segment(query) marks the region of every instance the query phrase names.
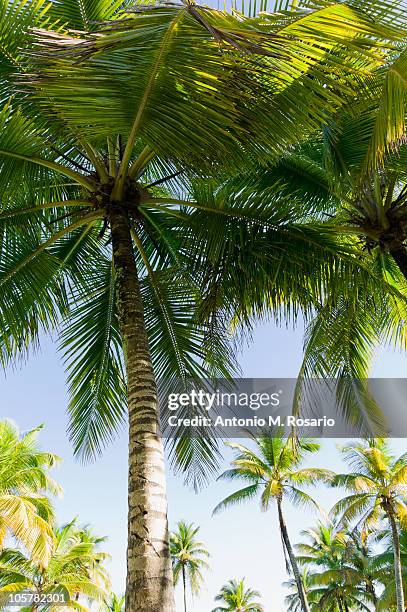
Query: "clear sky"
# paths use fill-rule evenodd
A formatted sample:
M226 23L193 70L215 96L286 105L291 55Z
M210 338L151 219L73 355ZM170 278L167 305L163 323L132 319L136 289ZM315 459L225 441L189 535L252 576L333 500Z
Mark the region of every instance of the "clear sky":
M127 441L124 433L95 464L83 466L74 459L66 435L67 418L65 413L67 400L63 366L52 342L48 340L43 343L40 353L31 357L29 363L14 371L8 371L5 378L0 379L1 417L13 418L24 431L43 422L45 426L40 438L43 448L58 453L64 461L54 474L65 490L64 497L56 502L59 520L64 523L77 515L82 523L90 523L98 534L108 536L107 550L112 556L110 568L114 589L120 593L124 590L126 534ZM285 591L280 584L286 578L275 512L261 513L258 504L254 502L227 511L215 517L210 516L214 506L233 489L227 484L214 482L197 495L183 486L182 479L169 474L168 488L170 521L172 527L180 519L200 524L202 538L211 554L211 570L206 576L206 582L201 594L190 606L192 612L209 612L214 605L213 599L222 584L229 579L246 577L248 584L261 592L266 612L283 612ZM239 358L245 377L292 377L296 375L301 359L302 329L293 331L267 324L258 328L251 344L244 348ZM405 377L407 373L405 355L382 351L377 359L372 375L386 377ZM301 529L311 526L316 518L309 513L286 506L286 517L292 541L297 541ZM310 464L338 470L342 468L335 441L324 441L322 451L313 458ZM328 510L338 494L320 487L317 500ZM392 443L398 453L405 449L405 440L397 440ZM182 610L180 590L177 593L178 610Z

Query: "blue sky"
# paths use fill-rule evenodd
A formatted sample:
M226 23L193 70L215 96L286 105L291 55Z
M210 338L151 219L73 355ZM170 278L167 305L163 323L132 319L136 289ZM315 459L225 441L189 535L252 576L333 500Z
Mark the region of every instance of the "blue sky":
M98 534L108 536L107 550L112 556L110 567L114 589L120 593L124 588L126 535L127 441L124 433L95 464L84 466L74 459L66 434L67 419L65 413L67 400L63 365L52 341L45 340L39 353L31 357L28 363L13 371L8 371L5 378L0 379L1 417L13 418L23 431L44 423L41 441L43 447L60 455L63 461L54 474L65 490L64 497L56 502L60 523L77 516L84 523L90 523ZM232 509L215 517L210 516L214 506L233 489L226 483L212 483L197 495L184 486L181 478L168 474L168 487L170 522L172 526L180 519L201 525L201 537L211 554L211 570L207 575L202 594L189 607L195 612L209 612L214 604L213 599L222 584L228 579L246 577L248 584L261 592L266 612L282 612L285 591L280 584L286 578L280 540L274 510L262 514L256 502ZM301 358L302 329L294 331L265 324L257 329L251 343L242 350L240 361L245 377L292 377L297 374ZM372 375L384 377L406 377L406 356L384 350L379 352ZM310 460L309 465L327 467L336 470L343 469L335 441L324 441L321 452ZM312 525L316 517L309 513L286 506L286 516L291 538L295 543L301 530ZM338 493L322 488L317 490L321 506L330 509ZM398 453L405 449L405 440L398 440L391 443ZM177 593L178 610L182 610L180 590Z

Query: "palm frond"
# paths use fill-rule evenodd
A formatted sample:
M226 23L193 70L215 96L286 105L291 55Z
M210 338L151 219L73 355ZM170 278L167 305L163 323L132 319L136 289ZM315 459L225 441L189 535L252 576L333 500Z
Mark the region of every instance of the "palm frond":
M254 497L258 494L260 485L257 483L244 488L243 488L228 496L221 502L217 505L213 511L213 514L217 514L226 508L232 505L236 505L244 502Z
M65 354L71 398L69 407L70 419L69 432L75 451L87 459L101 452L104 445L111 440L117 430L125 421L126 407L125 380L123 370L120 336L116 311L115 288L115 278L111 263L108 259L99 257L87 281L93 290L87 295L83 295L80 288L76 290L75 301L71 303L69 315L63 327L61 335L61 347Z

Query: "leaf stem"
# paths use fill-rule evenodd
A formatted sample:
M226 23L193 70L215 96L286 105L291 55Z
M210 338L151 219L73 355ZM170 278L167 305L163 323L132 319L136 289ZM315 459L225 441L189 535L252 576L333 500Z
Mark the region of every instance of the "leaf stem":
M65 200L67 201L62 201L43 204L38 205L33 207L18 209L5 210L2 212L0 212L0 218L9 218L22 215L31 213L47 209L61 207L66 207L93 206L91 202L87 200Z
M36 249L16 265L13 269L8 271L0 280L0 287L4 285L8 280L46 249L51 246L62 237L67 234L84 225L101 217L100 211L90 213L87 215L69 225L65 228L56 233L47 240L39 245Z
M129 170L129 174L130 178L136 179L140 177L148 163L155 157L155 153L150 146L146 145L136 160L134 161Z
M11 158L20 159L38 165L42 166L55 171L74 180L76 183L81 185L89 191L93 191L94 187L94 184L92 180L73 170L53 161L38 157L28 156L4 149L0 149L0 156L13 157Z
M129 164L134 147L137 135L151 94L158 74L162 67L162 60L167 50L168 44L174 34L178 23L185 13L185 9L183 7L170 24L165 34L152 67L151 73L141 100L134 120L131 129L125 148L121 162L115 186L112 193L112 200L119 202L122 198L124 186Z
M108 159L109 173L111 177L116 177L117 172L116 159L116 155L115 146L111 138L112 137L107 137L108 155Z
M81 145L89 159L93 164L102 182L103 183L107 183L109 179L109 176L105 168L104 162L99 155L97 151L93 148L91 144L86 141L81 134L76 134L76 138Z

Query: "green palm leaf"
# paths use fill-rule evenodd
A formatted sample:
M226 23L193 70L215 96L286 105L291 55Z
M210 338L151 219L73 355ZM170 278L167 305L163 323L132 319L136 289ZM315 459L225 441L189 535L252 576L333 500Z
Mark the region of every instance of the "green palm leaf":
M70 434L76 452L80 452L86 458L101 452L104 445L109 441L125 419L125 387L121 351L121 345L116 312L115 289L115 279L110 260L99 257L97 264L87 282L93 289L86 297L77 289L76 298L70 308L70 315L61 333L61 347L66 356L71 397L69 409L71 419L70 426Z

